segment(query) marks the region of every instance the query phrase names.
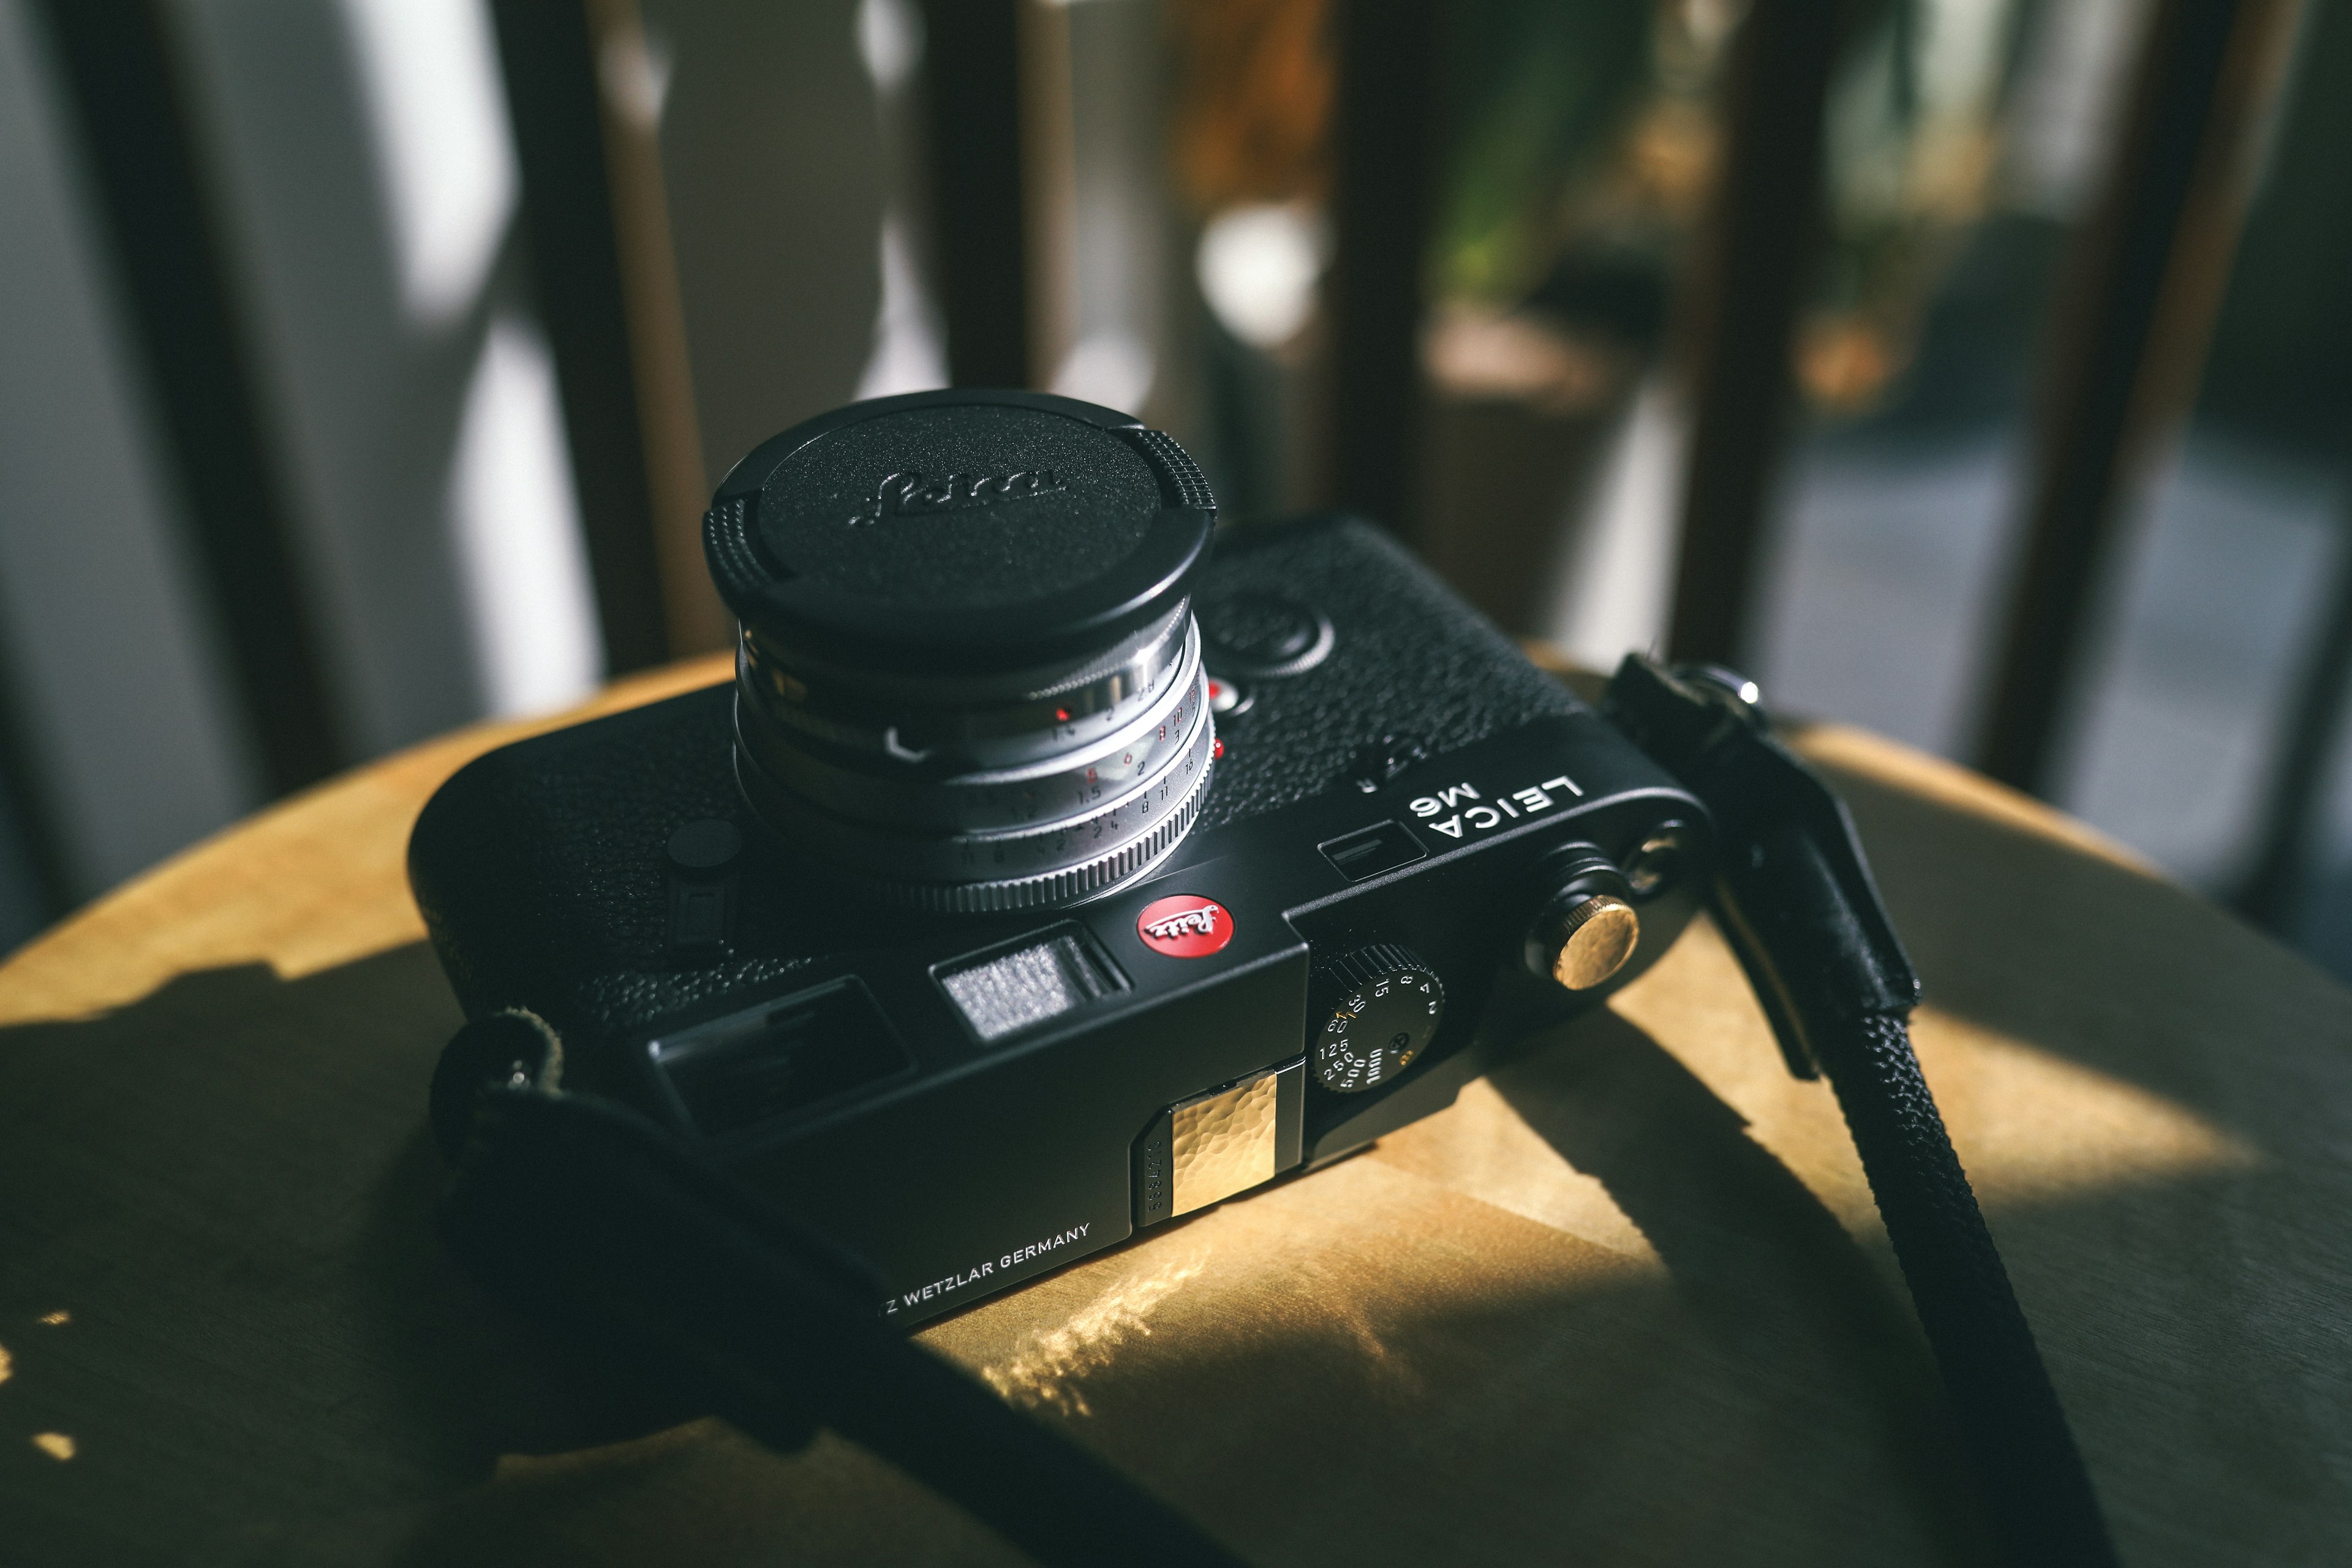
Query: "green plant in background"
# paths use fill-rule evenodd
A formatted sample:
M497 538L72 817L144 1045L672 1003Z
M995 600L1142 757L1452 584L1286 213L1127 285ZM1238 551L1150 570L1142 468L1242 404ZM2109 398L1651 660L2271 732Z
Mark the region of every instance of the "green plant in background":
M1633 258L1663 279L1700 205L1718 137L1721 68L1746 6L1733 0L1460 0L1449 15L1447 161L1431 258L1437 297L1450 305L1504 311L1526 300L1566 255L1599 248ZM1987 208L1999 144L1999 116L2032 0L1855 0L1826 112L1824 158L1825 250L1798 357L1801 379L1816 401L1835 408L1864 408L1882 397L1906 363L1926 308L1962 236Z
M1451 301L1496 306L1517 303L1540 279L1560 248L1562 196L1578 175L1615 151L1622 126L1654 89L1651 8L1627 0L1461 0L1450 12L1447 161L1433 245L1439 293Z

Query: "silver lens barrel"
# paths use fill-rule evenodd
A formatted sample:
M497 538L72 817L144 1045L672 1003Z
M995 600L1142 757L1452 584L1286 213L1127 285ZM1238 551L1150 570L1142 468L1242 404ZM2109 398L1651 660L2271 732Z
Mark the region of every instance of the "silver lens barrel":
M976 675L922 681L832 668L747 629L739 641L738 689L767 727L790 732L814 747L913 765L937 775L979 769L1014 768L1060 756L1130 726L1163 698L1175 666L1190 654L1198 662L1197 637L1186 601L1164 617L1073 668L1068 663L996 676Z
M1133 697L1083 719L1064 709L1026 700L1016 707L1037 714L1042 723L1024 736L992 726L989 750L1023 758L1013 766L973 767L969 747L953 750L933 731L919 750L900 754L816 742L803 731L739 719L739 742L771 777L829 813L879 827L931 832L978 833L1039 828L1083 817L1164 767L1168 757L1188 747L1207 712L1199 700L1202 655L1188 621L1173 668L1155 671ZM883 734L911 733L890 725Z
M789 841L806 846L889 901L942 913L989 913L1046 907L1080 900L1144 872L1180 843L1196 815L1215 745L1195 633L1187 629L1186 656L1143 713L1108 740L1027 767L939 777L882 766L853 767L843 756L819 757L791 733L766 727L738 689L736 762L739 785L760 818Z

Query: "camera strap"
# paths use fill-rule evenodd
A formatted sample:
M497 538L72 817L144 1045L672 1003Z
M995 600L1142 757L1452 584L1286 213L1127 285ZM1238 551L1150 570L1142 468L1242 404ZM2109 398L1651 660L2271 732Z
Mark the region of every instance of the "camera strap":
M1826 1075L1848 1125L1999 1533L2013 1561L2023 1563L2110 1564L2116 1561L2094 1490L2029 1326L1912 1049L1906 1024L1920 984L1881 901L1847 810L1823 780L1769 733L1751 687L1734 675L1703 667L1666 668L1633 655L1612 680L1603 712L1707 806L1718 830L1717 878L1709 906L1764 1009L1791 1071L1804 1079Z
M642 1384L674 1418L714 1413L780 1452L803 1448L821 1427L835 1430L960 1506L1037 1561L1055 1568L1115 1561L1163 1568L1241 1568L1240 1561L1187 1519L1074 1441L1026 1415L876 1316L881 1288L858 1261L758 1199L644 1116L593 1096L561 1093L562 1045L543 1021L518 1010L471 1022L446 1052L434 1083L434 1131L457 1167L439 1215L444 1241L477 1280L583 1366Z

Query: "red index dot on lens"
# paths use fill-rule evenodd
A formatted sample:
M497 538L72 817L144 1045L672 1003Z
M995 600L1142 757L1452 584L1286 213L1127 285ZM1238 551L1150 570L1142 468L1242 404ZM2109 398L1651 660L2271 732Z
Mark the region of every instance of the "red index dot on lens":
M1056 721L1066 722L1070 717L1070 711L1066 708L1057 707L1055 712Z

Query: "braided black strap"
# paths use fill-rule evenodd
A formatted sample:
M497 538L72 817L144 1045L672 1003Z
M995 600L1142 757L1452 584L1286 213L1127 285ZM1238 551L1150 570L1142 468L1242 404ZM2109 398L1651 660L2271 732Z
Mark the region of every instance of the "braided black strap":
M1945 1384L1957 1424L1976 1462L2011 1556L2019 1563L2096 1566L2116 1562L2088 1476L2022 1310L1914 1055L1905 1023L1898 1016L1877 1016L1813 1032L1811 1044L1839 1100Z
M1751 687L1726 672L1686 667L1670 672L1639 656L1626 659L1609 689L1608 716L1707 805L1720 835L1712 910L1759 998L1793 1073L1831 1079L1979 1479L1992 1522L2013 1562L2101 1567L2116 1562L2096 1497L2030 1329L1911 1048L1906 1020L1920 994L1919 982L1885 910L1845 807L1820 777L1769 735Z

